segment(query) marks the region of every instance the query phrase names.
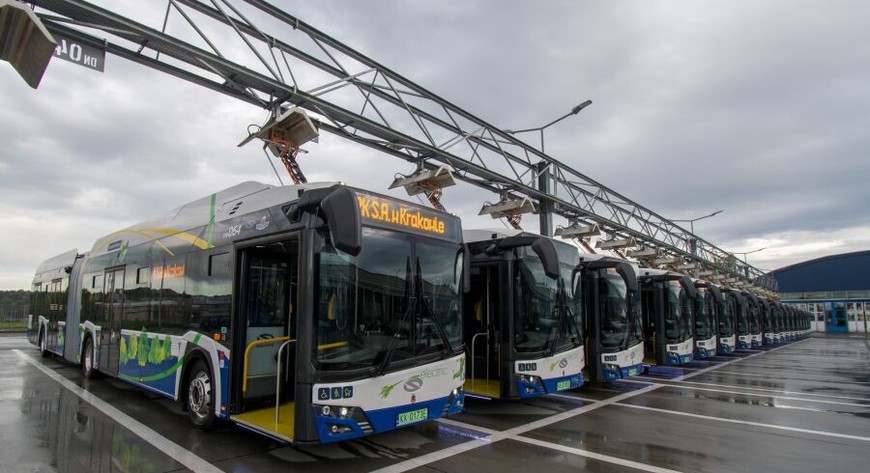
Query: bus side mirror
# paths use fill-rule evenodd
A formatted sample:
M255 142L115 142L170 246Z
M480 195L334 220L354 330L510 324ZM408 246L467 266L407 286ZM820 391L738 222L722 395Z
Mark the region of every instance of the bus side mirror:
M541 237L543 238L536 238L531 247L540 259L542 263L545 274L549 277L555 279L559 277L559 267L558 254L555 245L551 239Z
M357 256L361 249L361 217L356 197L352 191L343 187L337 187L321 200L320 206L325 215L334 246L338 249L353 256Z
M621 262L616 265L616 272L622 276L626 284L628 290L634 292L638 292L639 289L638 284L638 280L635 272L633 268L630 264Z
M690 298L695 299L697 296L697 291L694 284L691 279L687 276L680 276L679 280L684 289L687 293Z

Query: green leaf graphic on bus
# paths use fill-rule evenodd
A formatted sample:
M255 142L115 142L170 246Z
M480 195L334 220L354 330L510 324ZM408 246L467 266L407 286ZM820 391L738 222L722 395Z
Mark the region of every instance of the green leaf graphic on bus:
M140 367L144 367L148 360L148 346L149 348L148 338L147 334L144 328L143 328L139 336L137 355L138 363Z
M460 364L459 369L455 372L453 374L453 379L461 379L461 378L464 374L465 359L461 357L460 362Z
M169 360L172 358L171 351L171 341L169 336L168 335L164 338L163 347L163 360Z
M119 361L121 365L125 364L129 361L128 350L126 341L126 337L122 335L120 338L119 357Z
M131 359L135 359L137 353L138 347L138 337L130 335L129 338L129 345L127 351L127 356L128 360Z
M173 343L170 335L149 335L144 327L141 332L122 336L120 340L119 377L146 385L159 392L168 393L174 393L176 374L183 364L183 357L173 356Z
M389 396L391 392L396 386L402 382L402 380L399 381L391 385L387 385L382 387L382 389L380 393L380 398L385 399Z
M148 363L153 364L160 364L163 360L163 352L161 344L159 338L156 337L150 341L150 348L148 351L147 359Z

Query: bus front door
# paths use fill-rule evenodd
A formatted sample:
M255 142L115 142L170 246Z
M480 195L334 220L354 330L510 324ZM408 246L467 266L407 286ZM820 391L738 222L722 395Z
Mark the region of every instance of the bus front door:
M294 413L295 331L294 304L296 300L296 279L298 263L298 243L294 241L284 241L276 244L241 250L238 259L241 270L239 277L238 317L234 327L237 333L235 351L242 354L241 366L235 369L242 386L234 386L234 391L242 400L235 404L234 420L285 439L289 441L294 439Z
M499 348L501 320L501 297L498 264L472 266L470 283L471 289L465 298L466 316L464 320L464 334L469 360L468 377L465 383L465 392L491 398L501 397L500 370L500 352Z
M99 369L102 373L117 377L119 370L120 340L120 324L122 319L125 277L125 268L106 269L103 280L104 284L103 292L102 323L99 339L100 348Z

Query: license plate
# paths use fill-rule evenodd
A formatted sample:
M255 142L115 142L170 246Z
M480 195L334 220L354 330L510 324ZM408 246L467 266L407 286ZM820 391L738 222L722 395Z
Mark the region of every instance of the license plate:
M566 390L571 388L571 384L570 380L565 380L561 381L558 381L556 387L557 391Z
M428 418L428 408L424 408L416 410L407 412L400 413L397 415L396 424L397 427L409 424L427 420Z

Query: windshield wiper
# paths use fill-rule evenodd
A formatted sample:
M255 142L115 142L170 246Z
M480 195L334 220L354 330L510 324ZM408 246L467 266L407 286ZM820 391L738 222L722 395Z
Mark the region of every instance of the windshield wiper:
M548 350L549 356L555 355L558 342L567 338L566 333L572 331L576 332L579 341L580 335L579 330L574 322L573 312L567 302L567 296L563 281L559 278L557 285L557 309L559 313L557 324L551 332L548 344ZM573 323L568 323L568 315L571 315L570 319ZM569 330L564 330L566 328Z
M417 259L417 269L416 284L421 294L419 298L423 314L431 318L439 335L446 347L449 355L453 356L455 351L441 323L437 318L427 300L422 296L423 288L423 281L419 256Z
M406 267L405 290L404 299L407 305L406 310L399 323L396 332L390 340L386 349L384 355L375 372L375 376L382 376L385 372L390 363L392 357L397 349L398 341L401 335L401 330L403 326L408 327L410 341L412 335L408 321L412 312L416 309L417 303L413 286L414 282L411 277L411 273L410 256L406 258Z

